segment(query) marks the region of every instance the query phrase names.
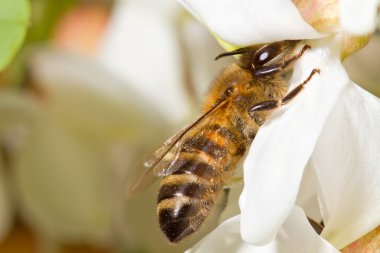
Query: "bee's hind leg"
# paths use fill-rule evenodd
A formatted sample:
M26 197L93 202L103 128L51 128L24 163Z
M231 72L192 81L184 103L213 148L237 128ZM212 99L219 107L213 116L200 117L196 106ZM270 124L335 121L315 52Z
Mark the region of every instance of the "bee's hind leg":
M314 74L319 73L320 73L320 69L313 69L308 78L299 85L292 90L283 98L279 100L269 100L260 102L256 104L255 104L249 108L248 112L251 118L255 119L255 112L266 111L272 110L277 108L288 103L302 91L306 84L310 81Z

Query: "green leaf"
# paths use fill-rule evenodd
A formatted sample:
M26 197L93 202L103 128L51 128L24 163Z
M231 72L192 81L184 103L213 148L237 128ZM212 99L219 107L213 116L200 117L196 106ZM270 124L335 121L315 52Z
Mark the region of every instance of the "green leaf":
M27 28L29 24L30 8L28 0L0 0L0 71L4 69L11 60L21 45L25 37Z

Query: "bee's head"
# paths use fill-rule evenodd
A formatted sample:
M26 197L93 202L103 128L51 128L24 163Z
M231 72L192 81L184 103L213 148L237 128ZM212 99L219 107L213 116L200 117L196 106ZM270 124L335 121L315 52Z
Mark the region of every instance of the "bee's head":
M310 47L304 44L299 40L287 40L283 41L256 45L238 49L234 51L223 53L216 57L216 59L227 56L234 55L240 55L239 64L242 68L251 70L254 76L258 77L271 75L280 73L282 74L292 68L297 59L302 55L304 51Z

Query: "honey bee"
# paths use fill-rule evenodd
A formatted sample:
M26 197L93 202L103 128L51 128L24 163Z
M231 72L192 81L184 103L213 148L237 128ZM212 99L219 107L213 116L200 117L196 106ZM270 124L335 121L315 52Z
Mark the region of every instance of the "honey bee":
M203 108L203 115L193 123L165 142L145 164L148 169L135 187L134 191L147 186L157 177L162 177L157 202L157 212L160 226L163 232L171 243L177 243L187 236L198 230L220 197L223 189L231 179L239 161L254 138L259 128L267 119L271 111L289 102L300 92L315 73L319 73L319 69L314 69L305 81L285 95L287 88L284 74L288 72L296 62L310 46L306 45L302 41L289 40L256 45L221 54L216 59L232 55L240 55L239 60L226 67L215 80L209 90Z

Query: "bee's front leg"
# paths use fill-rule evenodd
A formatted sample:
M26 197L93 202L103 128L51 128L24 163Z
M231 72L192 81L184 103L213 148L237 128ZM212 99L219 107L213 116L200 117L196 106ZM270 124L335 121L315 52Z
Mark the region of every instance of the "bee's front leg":
M290 102L294 97L300 93L308 82L310 81L314 74L319 73L320 73L320 69L313 69L308 78L299 85L292 90L283 98L279 100L269 100L260 102L256 104L255 104L249 108L248 113L252 119L255 119L256 112L267 111L275 109Z

